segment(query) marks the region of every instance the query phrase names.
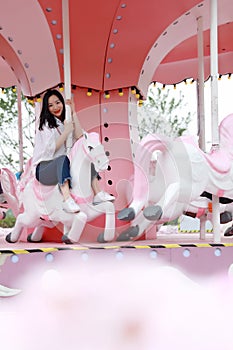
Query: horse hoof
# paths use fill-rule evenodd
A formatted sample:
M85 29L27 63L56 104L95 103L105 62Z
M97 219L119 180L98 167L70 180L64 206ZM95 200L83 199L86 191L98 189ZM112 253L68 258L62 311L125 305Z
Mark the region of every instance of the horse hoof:
M233 227L232 226L228 228L227 229L224 233L224 236L228 237L233 236Z
M2 212L1 215L2 213L2 218L1 216L0 220L4 220L6 217L6 212Z
M128 221L132 221L135 217L135 212L133 208L125 208L119 212L117 216L117 217L119 220Z
M231 212L226 211L220 214L220 222L221 224L225 224L231 221L232 221L232 216Z
M102 243L106 243L107 242L104 238L104 233L100 233L102 234L99 234L97 238L97 242Z
M39 243L43 241L41 240L37 240L39 241L32 240L32 233L28 235L27 238L27 242L34 243Z
M156 205L154 206L150 206L146 207L143 211L143 214L145 218L151 221L156 221L160 219L163 213L162 208L160 206Z
M62 242L66 244L73 244L73 242L65 235L63 235L62 238Z
M120 234L117 238L116 241L129 241L136 237L138 235L139 231L139 229L138 225L136 226L130 227L125 231Z
M12 241L11 240L11 233L8 233L5 238L5 240L9 243L16 243Z

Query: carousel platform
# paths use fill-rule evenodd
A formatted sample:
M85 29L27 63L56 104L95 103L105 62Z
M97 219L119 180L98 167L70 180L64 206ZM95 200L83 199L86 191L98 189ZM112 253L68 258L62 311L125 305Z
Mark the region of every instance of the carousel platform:
M181 233L174 228L158 231L156 239L131 241L127 242L114 242L101 244L96 242L83 242L80 244L74 244L68 245L63 243L43 242L38 243L20 242L10 244L5 241L5 236L10 230L4 230L0 235L0 284L12 288L20 289L21 279L25 274L30 272L38 267L46 269L56 268L57 264L63 259L68 259L72 257L80 266L84 263L92 262L99 259L104 259L107 264L116 261L128 261L132 258L142 262L149 261L153 261L157 264L164 266L170 266L178 268L193 279L202 277L220 275L227 275L232 268L233 264L233 237L225 237L223 232L221 235L221 243L215 243L213 237L213 232L206 233L205 240L201 240L198 232L188 233Z

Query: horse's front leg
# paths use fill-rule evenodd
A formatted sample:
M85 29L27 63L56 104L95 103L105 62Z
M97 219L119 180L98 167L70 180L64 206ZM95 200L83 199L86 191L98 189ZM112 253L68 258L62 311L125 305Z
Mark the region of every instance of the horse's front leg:
M125 208L120 211L119 212L117 216L118 219L124 221L131 221L135 219L135 218L142 209L144 207L145 203L144 201L134 199L130 204L128 208Z
M180 185L178 181L169 185L161 199L154 205L147 206L143 211L143 215L144 215L146 219L153 221L158 221L162 216L165 212L165 216L169 212L173 211L176 206L178 202L179 193L180 189Z
M130 221L134 220L136 216L140 213L148 201L149 196L150 186L148 179L148 174L145 174L144 169L142 172L142 168L136 167L136 173L134 174L135 178L134 180L133 195L133 199L132 201L127 208L120 210L117 216L118 219L124 221Z
M67 214L67 218L63 223L66 230L69 226L70 228L69 232L65 233L62 238L62 241L67 244L73 243L77 243L79 241L87 220L87 216L84 212L80 212L75 214Z
M135 219L131 222L131 226L124 231L117 237L117 241L132 241L139 238L150 226L154 225L155 224L145 218L143 214L143 212L140 212Z
M115 207L113 203L109 202L102 203L103 206L104 204L105 212L105 225L104 234L103 236L104 240L108 242L113 240L115 235Z

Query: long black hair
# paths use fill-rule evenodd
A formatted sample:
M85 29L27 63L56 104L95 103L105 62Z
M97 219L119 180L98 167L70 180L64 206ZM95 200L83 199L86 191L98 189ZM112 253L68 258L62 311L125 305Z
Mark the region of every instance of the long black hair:
M49 127L52 128L57 128L58 126L56 119L53 114L49 111L48 105L48 101L51 96L54 95L62 102L63 106L63 110L61 116L61 121L64 122L65 118L65 104L64 99L62 95L58 90L54 89L52 90L48 90L45 94L43 98L43 102L41 111L40 116L39 126L39 130L43 130L43 127L46 123L47 122Z

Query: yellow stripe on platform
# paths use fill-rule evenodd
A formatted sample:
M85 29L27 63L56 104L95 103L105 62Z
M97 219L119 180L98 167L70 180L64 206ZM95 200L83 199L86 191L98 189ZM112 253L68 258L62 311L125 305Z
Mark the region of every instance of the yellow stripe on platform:
M45 248L39 248L41 251L46 252L57 251L60 249L53 247L47 247Z
M68 248L68 249L73 250L87 250L90 248L83 246L76 246L72 247ZM62 250L61 248L60 250Z
M233 243L225 243L227 244L222 244L227 247L232 247L233 245Z
M197 247L211 247L211 245L207 243L199 243L194 245Z
M23 249L0 249L0 255L7 254L9 255L14 254L20 255L18 254L42 253L54 252L72 250L76 251L89 250L105 250L128 249L136 249L140 250L147 249L159 249L163 248L168 249L181 248L185 249L186 248L190 249L191 248L213 248L233 247L233 242L225 243L216 243L212 242L208 243L184 243L176 244L178 243L173 243L161 244L163 243L144 245L140 245L124 244L127 242L123 242L125 243L121 245L98 245L100 246L94 245L82 246L68 245L53 247L41 247L35 248L35 246L31 248Z
M13 254L18 254L16 255L21 254L28 254L31 252L27 250L18 249L16 250L11 250Z
M183 247L181 245L177 244L164 244L164 246L163 244L164 248L178 248Z
M134 249L145 249L152 248L148 245L137 245L132 247L136 248Z

